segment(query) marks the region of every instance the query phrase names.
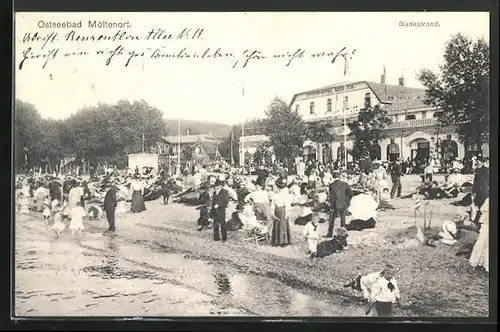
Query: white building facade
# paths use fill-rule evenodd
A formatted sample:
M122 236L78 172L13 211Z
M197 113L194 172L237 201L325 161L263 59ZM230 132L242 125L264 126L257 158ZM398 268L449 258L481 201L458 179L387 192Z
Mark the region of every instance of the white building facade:
M341 83L296 94L290 104L291 109L300 113L306 122L325 121L333 121L336 136L333 142L321 144L307 140L304 144L304 158L318 160L324 162L343 158L344 134L343 136L344 111L348 123L355 120L359 112L364 107L365 99L369 98L372 106L378 105L385 110L394 123L385 127L383 138L379 143L378 150L371 158L382 160L393 160L397 158L410 159L426 159L435 153L439 158L444 156L463 159L467 155L474 155L480 150L476 146L466 147L459 142L456 126L443 127L438 125L439 110L424 104L425 90L404 86L402 77L399 85L393 85L364 81L349 83ZM346 145L348 152L353 146L353 142L348 135ZM483 147L483 153L487 152L487 147ZM348 160L352 160L352 156L348 155Z

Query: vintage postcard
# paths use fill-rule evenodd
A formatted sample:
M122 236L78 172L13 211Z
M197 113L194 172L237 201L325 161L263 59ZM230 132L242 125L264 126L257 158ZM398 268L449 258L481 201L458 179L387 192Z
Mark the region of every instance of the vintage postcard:
M16 317L76 316L137 317L228 316L297 317L485 317L489 316L489 158L490 18L487 12L254 12L245 13L161 12L127 13L19 12L15 13L15 96L14 113L15 196L14 200L15 276L14 312Z

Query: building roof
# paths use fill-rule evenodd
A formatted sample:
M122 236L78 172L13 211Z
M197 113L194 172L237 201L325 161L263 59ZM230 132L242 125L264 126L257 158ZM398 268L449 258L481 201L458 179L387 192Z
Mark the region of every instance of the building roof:
M425 89L415 88L397 85L393 85L371 82L366 82L367 84L381 102L385 104L390 104L385 107L388 111L395 110L424 108L428 106L424 104L425 96Z
M425 94L425 89L396 85L386 84L367 81L361 81L359 82L350 82L338 83L302 92L295 94L291 102L292 105L297 96L319 90L326 90L344 84L348 84L365 83L373 92L380 101L384 104L387 111L405 110L423 108L429 107L424 104Z

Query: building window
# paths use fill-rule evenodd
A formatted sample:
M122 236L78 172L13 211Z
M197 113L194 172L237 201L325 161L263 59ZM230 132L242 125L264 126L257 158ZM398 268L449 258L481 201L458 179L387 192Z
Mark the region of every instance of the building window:
M415 120L416 118L417 117L413 114L409 115L407 115L405 116L405 120Z
M349 109L349 103L348 96L345 96L344 99L344 103L343 107L346 109Z
M427 112L426 111L422 111L421 113L422 115L422 119L426 119L427 117Z
M332 111L332 100L329 98L328 97L327 104L327 113L333 112Z
M296 112L299 112L300 108L300 105L298 104L296 104L295 109Z
M315 107L314 103L315 102L310 102L310 114L315 114L314 105Z

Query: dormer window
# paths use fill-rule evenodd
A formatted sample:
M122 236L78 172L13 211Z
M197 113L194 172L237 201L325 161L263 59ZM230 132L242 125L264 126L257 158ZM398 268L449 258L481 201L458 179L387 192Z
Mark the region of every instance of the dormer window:
M327 103L327 113L333 112L332 111L332 102L331 98L328 98Z

